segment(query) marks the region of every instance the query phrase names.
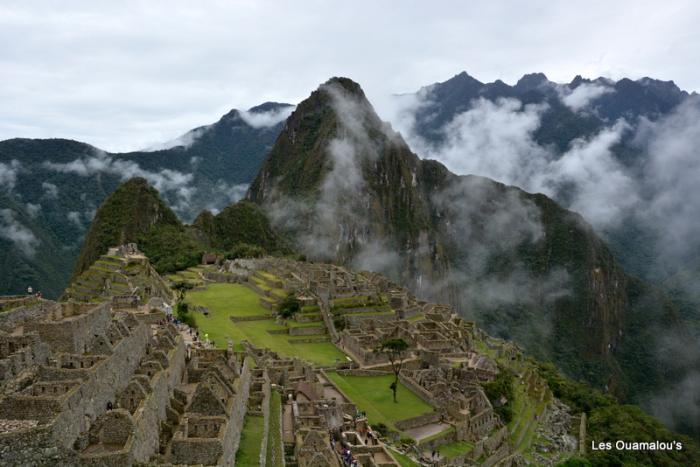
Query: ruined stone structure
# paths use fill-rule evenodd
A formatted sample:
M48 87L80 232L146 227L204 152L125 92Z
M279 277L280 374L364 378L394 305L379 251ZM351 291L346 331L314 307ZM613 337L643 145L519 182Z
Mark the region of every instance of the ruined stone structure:
M114 293L114 287L100 290L99 300L56 302L14 296L0 303L14 303L0 314L0 457L5 465L235 465L242 431L249 416L263 425L259 465L344 467L352 459L364 467L398 467L388 443L419 461L441 465L521 465L523 460L481 386L497 377L502 361L524 365L520 348L487 336L449 307L422 301L382 276L366 272L355 273L333 265L297 262L284 259L227 260L202 272L203 281L240 282L258 293L271 314L237 319L272 319L275 299L292 292L307 310L290 318L304 324L283 330L298 339L308 336L333 343L347 355L347 360L321 367L240 341L236 352L230 340L224 350L193 345L186 326L171 324L170 292L142 288L134 293ZM393 422L396 431L381 433L372 427L353 401L328 375L331 370L342 376L377 376L393 374L386 354L377 350L386 338L402 338L408 345L398 380L431 408L427 413ZM97 269L113 267L112 273L129 264L151 278L142 284L160 285L162 280L133 244L111 249ZM568 422L537 430L563 450L576 450L575 439L567 438ZM552 397L544 382L530 371L519 382L543 404ZM424 454L447 444L463 442L474 447L454 458L424 459ZM558 401L548 415L564 413L568 409ZM400 436L412 437L414 444L400 446Z

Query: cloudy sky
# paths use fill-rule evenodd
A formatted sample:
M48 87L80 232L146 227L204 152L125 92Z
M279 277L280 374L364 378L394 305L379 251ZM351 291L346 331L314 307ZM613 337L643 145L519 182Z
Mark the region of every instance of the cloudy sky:
M196 126L211 122L232 108L246 108L268 100L296 103L331 75L345 75L360 82L381 111L383 98L391 93L413 91L426 84L443 81L463 70L484 81L500 79L513 84L524 72L543 71L554 81L569 81L576 75L638 78L646 75L675 82L686 90L700 90L700 67L690 66L700 54L700 4L692 1L490 1L451 2L301 1L270 2L260 1L25 1L3 2L0 10L0 140L13 137L65 137L85 141L107 150L133 150L169 140Z

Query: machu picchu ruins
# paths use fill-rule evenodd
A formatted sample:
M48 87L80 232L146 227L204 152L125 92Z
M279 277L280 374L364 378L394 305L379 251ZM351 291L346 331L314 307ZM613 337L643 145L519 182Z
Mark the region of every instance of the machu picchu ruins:
M446 305L425 302L378 273L352 271L332 264L306 262L274 257L213 261L161 278L135 244L115 247L78 277L58 302L31 295L1 298L0 322L0 457L5 465L164 465L369 466L551 465L577 452L582 420L557 399L516 345L492 338ZM391 402L392 369L387 353L377 350L386 339L401 339L407 346L398 376L398 401ZM484 388L504 371L515 376L515 400L490 400ZM296 303L298 310L284 318L278 310L285 299ZM502 420L495 407L509 403L514 412L510 421ZM185 302L193 327L187 325L177 309ZM554 410L556 421L547 417Z

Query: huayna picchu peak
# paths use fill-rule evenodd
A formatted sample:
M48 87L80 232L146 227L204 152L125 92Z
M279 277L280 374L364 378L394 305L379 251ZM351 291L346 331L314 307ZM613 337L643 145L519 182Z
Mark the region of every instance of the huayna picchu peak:
M379 119L357 84L344 78L333 78L311 94L290 117L247 194L269 214L273 224L295 239L297 249L311 259L330 261L385 273L417 294L455 305L462 315L481 322L489 332L515 341L537 357L552 360L568 373L630 400L641 400L670 376L656 356L638 352L652 327L664 322L669 333L685 340L684 330L668 301L645 284L626 275L603 242L580 216L564 209L544 195L533 195L482 177L454 175L438 162L420 160L399 136ZM627 364L634 354L634 365Z

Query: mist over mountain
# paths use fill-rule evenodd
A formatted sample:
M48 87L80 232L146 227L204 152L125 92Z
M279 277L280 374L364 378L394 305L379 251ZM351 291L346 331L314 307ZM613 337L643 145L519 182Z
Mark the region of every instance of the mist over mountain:
M661 338L693 345L687 328L669 299L660 291L626 273L591 226L578 214L568 211L544 195L534 195L483 177L454 175L439 162L419 159L409 148L401 136L379 119L358 84L342 77L329 80L296 107L249 190L247 198L261 205L275 226L295 238L297 247L311 259L338 262L357 268L382 272L409 286L417 294L455 304L461 313L500 337L514 340L538 358L551 359L568 374L613 392L625 400L643 402L687 372L688 366L667 366L675 351L662 347Z
M8 210L0 225L0 242L3 258L2 277L13 277L0 283L0 293L19 293L32 286L50 297L57 297L66 285L84 237L101 202L122 182L133 177L142 177L158 190L171 208L185 221L191 221L203 209L218 211L242 197L281 128L282 123L294 106L269 102L245 111L232 110L214 124L197 128L154 150L126 153L108 153L84 143L59 139L42 140L13 139L0 142L0 192L4 209ZM33 254L36 248L52 251L51 255Z
M698 224L687 220L700 213L688 188L700 173L700 164L696 155L700 96L679 89L673 82L644 78L637 80L585 79L579 76L565 85L549 81L543 73L526 74L513 87L500 81L483 83L463 72L444 82L425 87L415 93L396 96L392 107L385 114L418 154L441 161L455 173L481 175L534 192L544 193L568 208L582 214L610 244L616 256L631 273L659 281L693 266L700 248Z

